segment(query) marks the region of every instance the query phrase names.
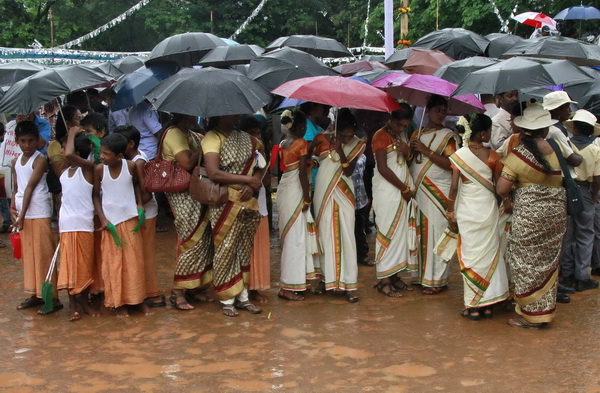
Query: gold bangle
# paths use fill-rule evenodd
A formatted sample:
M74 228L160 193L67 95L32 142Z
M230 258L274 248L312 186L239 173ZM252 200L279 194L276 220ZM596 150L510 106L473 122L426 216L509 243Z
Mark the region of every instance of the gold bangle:
M312 203L313 202L307 201L303 201L303 204L306 206L310 206Z
M455 201L455 199L447 198L448 201Z
M400 192L403 194L407 194L411 192L410 188L408 187L405 188L405 189Z
M436 153L432 150L429 150L429 154L427 155L431 160L431 157Z
M450 219L453 218L455 218L455 212L453 211L446 211L446 217Z
M344 168L344 169L349 167L351 165L347 162L343 163L341 163L342 168Z

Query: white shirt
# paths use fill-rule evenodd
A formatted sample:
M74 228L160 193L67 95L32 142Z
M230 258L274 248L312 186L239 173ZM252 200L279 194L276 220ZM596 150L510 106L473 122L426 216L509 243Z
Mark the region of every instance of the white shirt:
M498 112L492 119L492 133L491 137L490 142L492 149L496 150L501 147L504 141L513 134L511 126L511 116L509 112L500 107Z
M65 170L60 177L60 181L62 186L62 200L59 217L59 233L70 232L94 232L94 208L92 195L93 187L84 177L82 169L79 166L74 172L73 176L69 176L70 169Z
M29 219L48 218L52 217L52 209L50 196L48 186L46 180L47 173L44 173L33 191L28 209L25 215L25 219ZM15 196L15 206L17 211L21 211L23 203L24 192L34 171L33 164L36 158L42 153L36 150L24 165L22 165L22 154L17 158L14 169L17 179L18 190Z

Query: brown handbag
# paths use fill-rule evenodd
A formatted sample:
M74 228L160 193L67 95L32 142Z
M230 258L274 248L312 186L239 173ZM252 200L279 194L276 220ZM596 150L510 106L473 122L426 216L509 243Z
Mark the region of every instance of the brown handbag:
M205 168L199 165L194 168L190 181L189 192L191 197L203 204L211 206L220 206L226 203L229 197L228 192L228 187L214 182L207 176Z
M159 142L158 149L156 157L145 164L144 171L144 178L146 191L151 192L182 192L188 190L190 184L191 174L181 167L179 163L175 160L171 161L164 160L162 157L162 148L165 136L171 128L170 126L163 134Z

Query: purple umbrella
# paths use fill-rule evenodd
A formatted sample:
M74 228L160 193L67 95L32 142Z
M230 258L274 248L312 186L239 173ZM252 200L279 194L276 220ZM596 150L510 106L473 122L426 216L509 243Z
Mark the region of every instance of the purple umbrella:
M448 109L451 114L458 115L469 114L475 112L485 112L485 107L475 95L470 94L451 97L452 93L456 90L457 85L434 76L417 74L398 74L394 73L385 76L371 83L372 85L383 89L396 98L404 100L411 105L425 107L429 98L433 94L440 95L448 99Z

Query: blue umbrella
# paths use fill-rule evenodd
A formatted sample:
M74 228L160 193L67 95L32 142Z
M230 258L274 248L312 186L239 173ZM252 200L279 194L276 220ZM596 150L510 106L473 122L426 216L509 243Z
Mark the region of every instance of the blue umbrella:
M160 83L163 80L176 73L180 68L173 62L164 62L146 67L142 67L135 71L120 78L115 88L115 95L111 102L111 107L112 111L116 111L134 106L145 100L144 96Z
M567 8L558 13L554 18L556 20L583 20L600 19L600 10L592 6L585 6L581 5Z

